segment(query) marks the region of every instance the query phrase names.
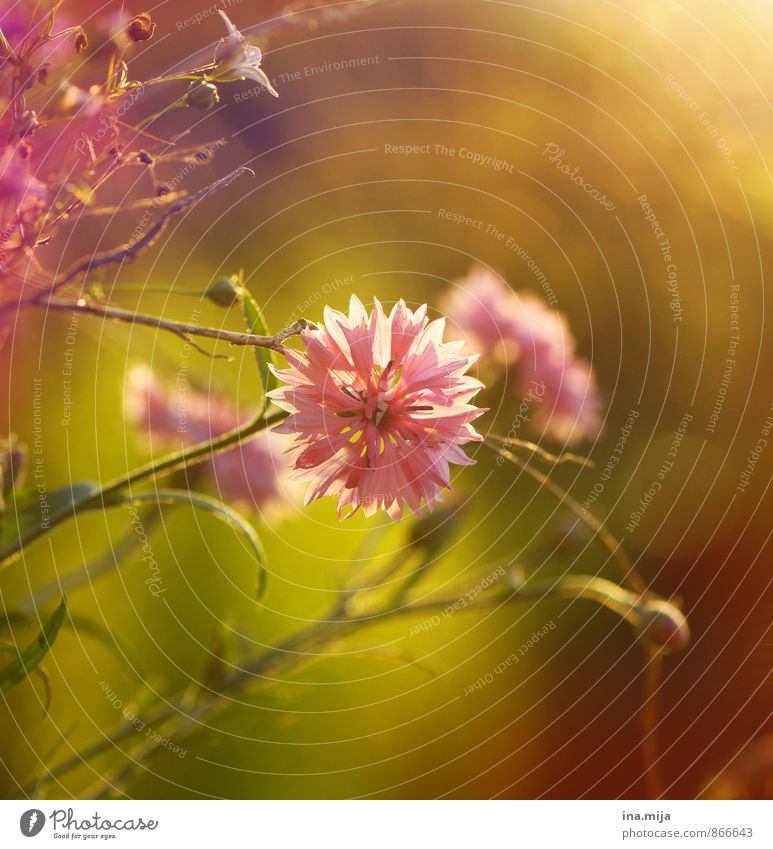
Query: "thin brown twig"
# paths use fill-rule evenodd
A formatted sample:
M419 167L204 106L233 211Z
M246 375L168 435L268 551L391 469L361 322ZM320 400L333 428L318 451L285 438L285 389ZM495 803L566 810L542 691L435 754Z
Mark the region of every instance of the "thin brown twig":
M190 344L194 344L191 337L198 336L226 342L236 346L260 347L277 349L289 338L300 333L304 329L312 325L302 318L289 327L271 336L262 336L246 332L238 332L164 319L151 315L88 301L84 299L75 300L51 298L38 304L27 302L23 306L38 306L57 311L69 311L87 314L108 319L147 326L174 333Z

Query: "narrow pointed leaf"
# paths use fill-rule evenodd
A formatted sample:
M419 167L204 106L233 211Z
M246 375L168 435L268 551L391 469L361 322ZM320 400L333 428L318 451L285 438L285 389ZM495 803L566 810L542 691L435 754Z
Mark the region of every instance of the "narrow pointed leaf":
M6 694L35 671L49 650L57 636L67 613L67 605L64 596L61 603L46 623L37 637L22 651L17 653L17 658L0 670L0 692Z
M124 503L144 503L153 502L159 504L185 504L208 512L226 523L245 537L254 553L258 569L256 598L260 599L265 589L267 574L265 566L265 555L261 540L252 525L238 512L222 502L208 496L184 490L155 490L155 491L125 496Z
M261 310L257 303L249 291L241 284L240 289L240 298L248 331L253 334L264 336L270 335ZM276 379L269 369L269 365L272 364L272 353L270 349L266 348L255 347L254 350L262 383L264 395L278 385Z
M15 495L13 499L6 502L6 508L0 519L0 568L17 559L23 547L47 533L59 524L74 515L74 511L82 506L100 491L98 486L88 482L79 482L70 486L58 488L41 494L36 490L25 490Z

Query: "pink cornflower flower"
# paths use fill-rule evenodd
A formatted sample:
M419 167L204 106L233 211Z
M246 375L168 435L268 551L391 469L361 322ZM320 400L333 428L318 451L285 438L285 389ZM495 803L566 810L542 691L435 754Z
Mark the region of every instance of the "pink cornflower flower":
M516 293L499 277L483 267L473 267L467 277L459 281L442 299L441 306L458 334L466 339L472 347L483 352L491 364L515 366L515 386L518 393L533 403L533 424L554 439L571 444L597 435L601 425L601 406L594 374L589 364L576 356L574 338L562 314L549 308L539 297L529 292Z
M478 356L461 356L462 342L443 342L444 319L428 322L426 305L412 312L401 299L387 317L377 299L370 317L359 299L352 295L348 316L325 307L324 322L302 332L305 351L282 349L290 367L274 373L287 384L269 393L277 405L292 414L274 430L295 436L297 479L310 481L306 504L327 495L336 495L339 518L351 516L361 507L367 517L382 508L395 520L400 518L405 505L417 514L443 500L442 490L451 489L449 463L473 465L460 446L483 440L470 423L486 411L469 404L483 384L465 373Z
M174 391L155 377L147 367L139 366L130 371L125 400L127 417L142 431L148 440L159 440L169 446L207 441L237 427L241 420L230 401L221 395L203 393L181 385ZM231 503L248 506L262 512L294 500L294 485L289 482L289 468L285 456L287 447L285 438L266 430L230 450L217 453L203 465L219 496Z

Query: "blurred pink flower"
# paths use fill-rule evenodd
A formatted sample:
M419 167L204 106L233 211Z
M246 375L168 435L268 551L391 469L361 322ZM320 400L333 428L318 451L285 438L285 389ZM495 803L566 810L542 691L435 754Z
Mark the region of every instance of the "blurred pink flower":
M287 384L269 394L278 406L292 414L275 430L295 436L297 478L310 481L305 503L336 493L339 518L354 514L361 506L366 517L383 507L393 519L400 519L404 504L419 515L423 504L429 511L450 485L449 463L472 465L460 446L472 441L483 441L470 423L484 412L469 403L483 385L465 373L478 356L460 356L462 342L443 343L444 319L428 322L426 305L413 312L400 300L387 318L378 300L370 317L361 302L352 295L348 316L325 307L323 323L302 332L305 352L282 349L290 367L275 373Z
M140 366L130 371L125 400L127 417L142 431L148 440L157 439L169 445L193 444L211 439L237 427L241 420L228 399L216 394L208 395L191 389L186 383L177 385L176 392L156 378L148 368ZM230 450L216 454L205 465L219 496L231 503L247 505L259 511L276 508L280 503L294 500L293 484L289 483L289 468L285 455L288 445L283 437L266 430Z
M556 351L548 351L540 362L536 362L537 356L535 351L533 363L529 366L527 353L523 357L520 364L520 393L524 397L531 388L540 400L534 411L533 420L535 426L543 430L555 440L571 444L596 437L601 430L602 416L601 404L594 373L586 360L576 359L562 360Z
M589 364L576 356L574 339L562 314L550 308L537 296L529 292L517 294L499 277L483 267L477 266L442 297L441 308L451 321L457 336L465 338L473 349L482 351L491 364L515 366L517 392L533 406L533 424L543 429L551 438L571 444L597 435L601 425L601 406L594 374Z
M515 293L498 277L482 267L474 266L466 278L445 292L440 301L440 310L451 321L450 332L457 337L466 339L471 349L477 351L485 359L503 363L514 363L520 354L519 335L519 314Z

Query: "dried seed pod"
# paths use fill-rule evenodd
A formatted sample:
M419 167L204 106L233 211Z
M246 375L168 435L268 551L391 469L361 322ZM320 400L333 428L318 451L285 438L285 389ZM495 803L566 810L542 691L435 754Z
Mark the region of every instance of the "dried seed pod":
M206 82L192 82L185 96L185 101L186 105L206 111L218 103L220 99L217 87L214 84Z
M129 23L126 30L128 38L133 42L143 42L151 39L156 31L156 25L153 21L149 13L144 12L135 16Z

